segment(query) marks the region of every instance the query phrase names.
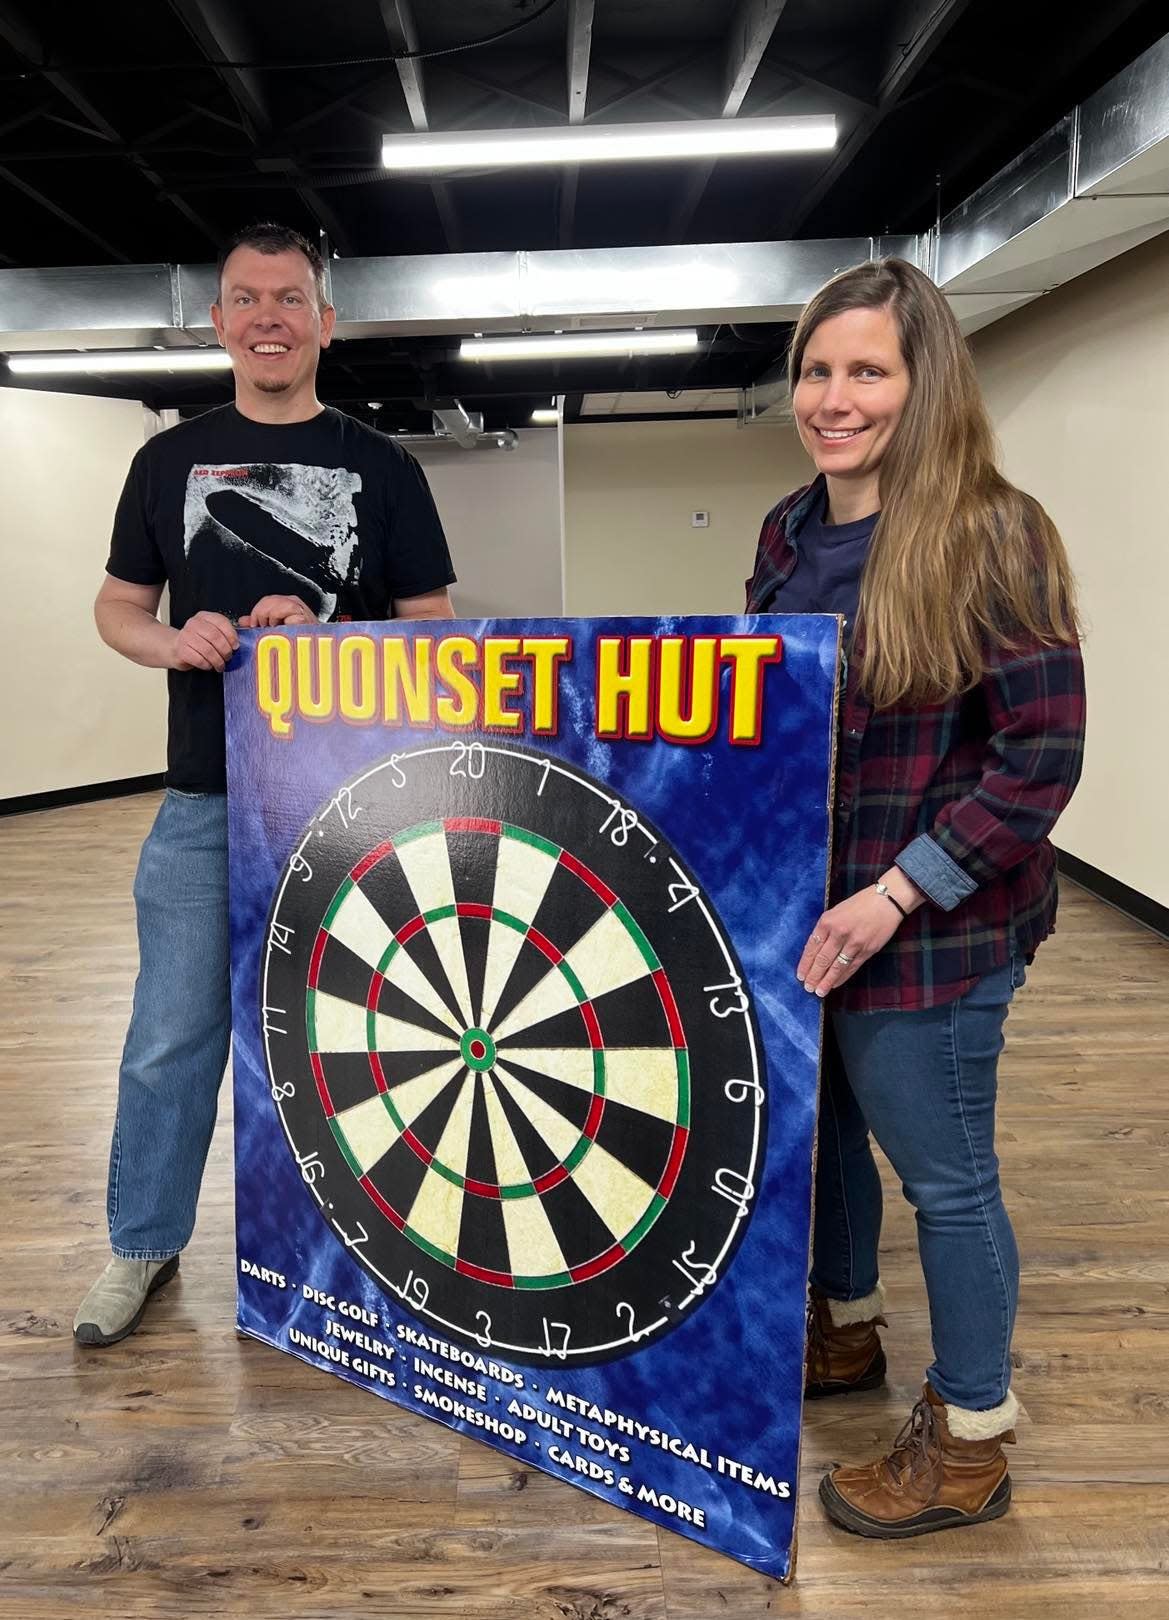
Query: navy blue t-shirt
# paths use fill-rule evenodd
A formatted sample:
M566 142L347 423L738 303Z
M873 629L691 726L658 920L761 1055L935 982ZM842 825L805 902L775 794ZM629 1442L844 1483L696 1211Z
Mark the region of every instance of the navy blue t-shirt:
M837 613L845 617L845 635L851 631L857 612L861 574L879 512L853 522L833 525L826 521L827 492L800 529L796 542L797 561L789 577L777 591L769 610L782 613L802 612Z

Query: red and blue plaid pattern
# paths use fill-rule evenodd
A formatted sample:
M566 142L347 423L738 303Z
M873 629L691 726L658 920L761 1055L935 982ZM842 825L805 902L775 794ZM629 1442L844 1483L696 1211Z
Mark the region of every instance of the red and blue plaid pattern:
M913 913L888 944L831 997L832 1004L849 1011L914 1010L936 1006L962 995L978 977L1004 965L1013 953L1027 962L1054 925L1057 901L1055 854L1048 838L1080 775L1086 721L1082 658L1078 647L1035 644L988 651L984 676L974 689L942 704L874 710L859 689L854 665L847 670L840 710L831 902L835 903L872 883L924 836L904 863L918 881L924 868L937 867L942 892L956 884L970 891L949 909L930 901ZM753 577L746 583L748 612L783 612L783 586L796 563L799 529L823 487L820 480L779 502L763 523Z

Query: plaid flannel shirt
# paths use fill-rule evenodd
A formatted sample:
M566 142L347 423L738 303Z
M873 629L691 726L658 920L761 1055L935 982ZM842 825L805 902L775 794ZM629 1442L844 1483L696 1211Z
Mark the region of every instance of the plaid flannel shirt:
M1079 647L1029 644L1017 649L991 648L982 679L974 689L944 703L874 710L860 691L854 666L846 669L839 712L835 814L830 893L832 905L873 883L895 864L928 896L883 948L830 998L830 1004L847 1011L917 1010L940 1005L961 995L981 976L1017 957L1026 962L1053 928L1057 902L1055 855L1048 836L1077 783L1081 768L1085 718L1083 670ZM747 583L747 612L783 612L783 585L797 562L799 533L824 486L821 479L782 500L764 520L753 576Z

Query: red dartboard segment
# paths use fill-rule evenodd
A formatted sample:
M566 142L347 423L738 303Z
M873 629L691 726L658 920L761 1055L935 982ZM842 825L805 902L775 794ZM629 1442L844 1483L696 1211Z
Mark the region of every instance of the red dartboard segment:
M369 1064L378 1092L384 1094L389 1090L388 1083L381 1062L379 1054L371 1051L368 1055Z
M427 925L423 915L418 915L396 932L394 936L399 945L404 945Z
M452 832L470 832L488 834L498 837L502 835L502 822L481 818L446 818L443 823L445 830Z
M353 867L349 874L350 878L355 882L359 881L377 864L394 852L394 846L391 840L386 840L367 853L358 864Z
M666 1016L675 1048L685 1048L687 1044L673 992L664 969L658 969L651 974L659 994Z
M319 1053L312 1051L309 1056L318 1095L324 1112L327 1118L333 1118L335 1111L325 1076Z
M463 1179L466 1190L474 1194L499 1201L503 1198L500 1187L496 1184L479 1181L468 1177Z
M322 928L318 931L314 944L309 966L308 981L308 987L314 991L317 987L321 963L329 936L326 930Z
M533 927L529 927L526 937L553 965L557 965L563 958L563 953L541 933Z
M569 1173L561 1163L538 1178L534 1179L532 1184L537 1193L543 1194L555 1187L568 1178Z
M566 850L562 849L559 858L561 864L581 880L601 898L608 907L616 905L618 897L606 884L581 862Z
M597 1135L604 1110L605 1100L603 1096L594 1095L589 1111L581 1133L591 1140L595 1140Z
M404 1140L411 1150L425 1165L429 1166L435 1155L423 1144L410 1128L406 1128L401 1134L402 1140Z
M605 1271L625 1257L627 1252L621 1243L617 1243L602 1254L582 1265L570 1269L569 1274L574 1283L583 1282Z
M388 1202L369 1178L368 1174L360 1176L360 1184L379 1210L400 1232L406 1230L406 1220Z
M579 1010L588 1032L591 1046L593 1050L603 1050L604 1044L602 1032L594 1009L591 1002L579 1003Z
M493 914L493 909L490 905L468 902L464 902L457 905L456 910L458 916L489 921Z
M672 1195L684 1158L689 1131L686 1127L676 1126L669 1158L658 1188L659 1195L668 1200Z
M460 1274L484 1282L507 1288L515 1288L514 1277L510 1274L492 1270L475 1265L463 1259L457 1259L454 1268Z

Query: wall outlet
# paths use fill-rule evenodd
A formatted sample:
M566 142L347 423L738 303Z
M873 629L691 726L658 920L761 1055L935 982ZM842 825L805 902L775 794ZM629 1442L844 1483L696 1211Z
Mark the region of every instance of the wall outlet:
M708 510L699 510L691 512L691 526L697 529L704 528L708 528L710 523L710 514Z

